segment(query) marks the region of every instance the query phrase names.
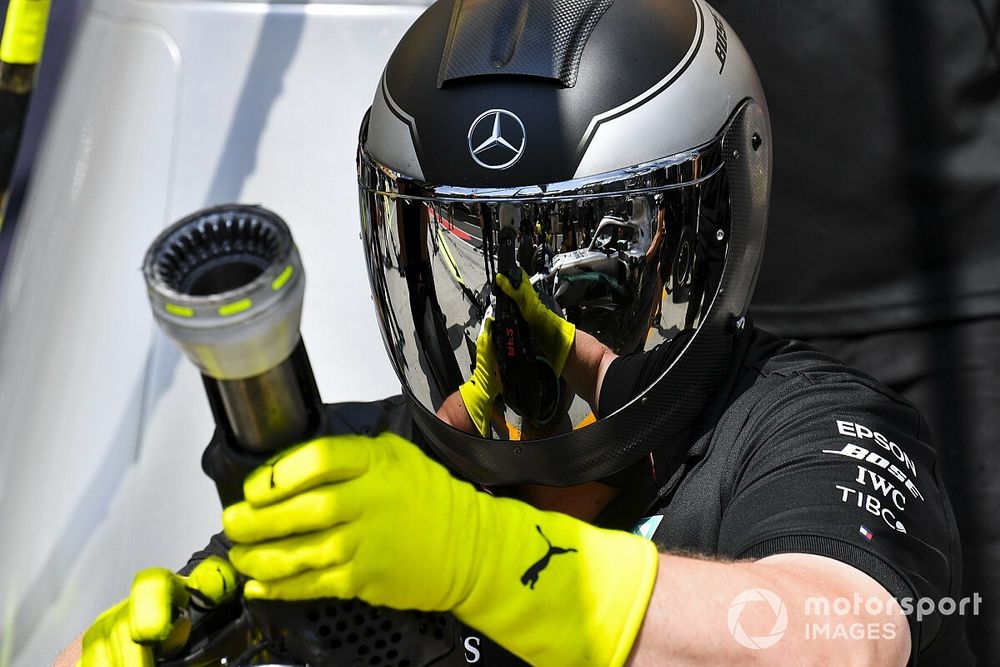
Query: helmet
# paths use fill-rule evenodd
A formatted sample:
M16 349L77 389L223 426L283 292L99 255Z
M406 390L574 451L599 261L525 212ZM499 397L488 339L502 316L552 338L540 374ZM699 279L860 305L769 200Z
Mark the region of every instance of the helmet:
M387 350L420 429L441 459L460 475L485 484L533 483L567 485L603 478L622 470L678 437L705 411L731 366L732 350L756 280L765 231L771 175L770 126L762 88L749 57L728 24L703 0L438 0L415 22L392 54L361 128L358 161L362 233L374 302ZM536 377L540 401L515 399L512 380L505 379L489 438L457 430L436 416L442 402L471 375L483 321L499 303L495 277L513 264L524 270L543 305L622 356L639 361L634 390L607 414L598 414L563 381Z

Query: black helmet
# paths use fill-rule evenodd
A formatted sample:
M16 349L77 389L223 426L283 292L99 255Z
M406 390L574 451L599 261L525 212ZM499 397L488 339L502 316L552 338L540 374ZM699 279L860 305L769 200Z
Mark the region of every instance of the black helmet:
M749 57L731 29L707 3L698 0L438 0L416 21L393 52L361 129L358 161L363 239L377 314L387 349L420 428L440 457L461 475L486 484L534 483L567 485L606 477L641 459L686 428L705 410L730 366L733 343L755 283L765 231L771 175L770 128L762 88ZM622 355L660 352L661 369L641 380L623 407L596 419L586 402L569 394L549 397L544 418L528 410L512 410L508 384L498 405L505 419L488 439L456 430L434 416L442 401L468 378L476 357L475 342L491 302L496 274L511 243L543 304ZM540 435L535 440L516 439L521 429ZM566 385L556 380L543 391L559 393Z

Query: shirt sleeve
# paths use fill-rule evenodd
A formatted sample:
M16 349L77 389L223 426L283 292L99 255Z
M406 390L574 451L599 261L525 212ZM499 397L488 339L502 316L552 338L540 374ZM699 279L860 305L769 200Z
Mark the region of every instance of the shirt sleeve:
M836 372L801 375L784 384L779 396L771 395L742 417L747 421L738 426L741 443L731 452L729 497L724 499L719 552L738 558L759 558L780 553L808 553L834 558L867 573L899 600L904 611L919 598L939 599L960 594L960 548L951 510L939 476L934 448L926 441L929 432L915 408L875 383ZM937 638L944 620L936 611L917 620L915 613L908 614L915 656Z
M647 351L622 355L614 359L607 369L599 393L598 417L602 418L611 414L627 404L647 389L666 371L676 358L692 335L690 330L680 331L673 339L659 344Z
M180 569L178 573L186 576L201 562L210 556L214 555L228 560L228 551L232 546L232 542L221 532L214 535L204 549L198 551L193 554L185 565Z

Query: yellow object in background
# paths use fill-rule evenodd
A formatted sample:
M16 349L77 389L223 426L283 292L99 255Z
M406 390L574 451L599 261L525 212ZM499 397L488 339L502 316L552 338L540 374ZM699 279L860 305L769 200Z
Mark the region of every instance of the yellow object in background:
M51 0L10 0L7 11L3 34L0 40L0 61L13 64L35 64L40 60L43 48Z
M9 0L2 38L0 38L0 229L2 229L10 190L12 177L30 100L36 77L37 64L41 60L50 8L50 0Z

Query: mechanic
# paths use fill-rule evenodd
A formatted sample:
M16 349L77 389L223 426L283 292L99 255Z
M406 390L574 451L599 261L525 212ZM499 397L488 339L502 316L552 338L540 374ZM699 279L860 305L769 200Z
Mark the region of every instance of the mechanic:
M209 603L233 595L239 571L246 597L286 600L356 597L378 606L451 612L472 630L462 638L466 661L487 664L597 665L694 663L831 664L968 664L963 618L938 606L924 614L909 613L917 599L937 602L960 591L960 544L923 420L913 407L874 380L802 345L754 329L747 311L761 257L770 187L771 133L761 84L737 36L709 5L699 0L548 2L440 0L419 18L392 55L362 130L359 157L362 227L371 279L388 286L373 296L386 343L405 396L380 403L397 432L320 438L285 451L246 479L243 501L224 510L224 531L178 575L155 569L139 573L130 597L101 616L84 637L84 666L150 662L154 646L183 642L185 629L172 620L192 590ZM659 308L663 328L648 329L656 304L636 295L627 305L579 301L574 312L601 310L597 319L563 320L559 274L514 286L492 266L499 206L525 206L555 229L567 201L584 210L581 221L632 215L652 238L662 209L666 227L657 262L642 262L644 272L669 267ZM496 285L518 305L537 347L576 395L554 422L569 425L538 441L512 440L519 419L502 400L505 379L497 372L494 326L435 263L427 229L449 215L482 221L480 244L451 240L465 284ZM606 326L617 332L643 327L643 351L627 354L608 345ZM471 368L468 382L429 370L427 360L447 352ZM448 335L457 326L479 332L471 351ZM377 252L390 232L401 241L394 264ZM388 320L414 324L399 340L384 329Z

